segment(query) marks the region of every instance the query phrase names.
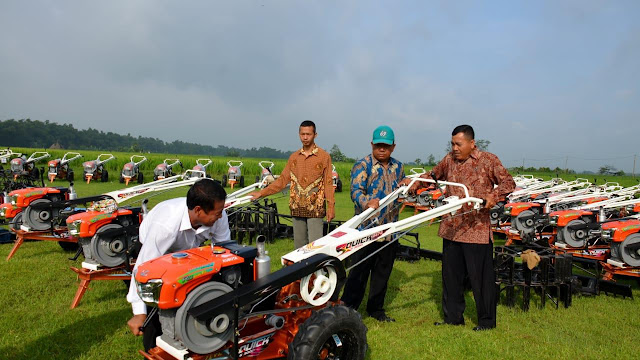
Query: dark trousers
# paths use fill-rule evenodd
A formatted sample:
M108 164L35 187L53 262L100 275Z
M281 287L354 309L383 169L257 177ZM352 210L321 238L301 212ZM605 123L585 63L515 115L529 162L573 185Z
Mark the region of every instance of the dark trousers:
M386 294L388 281L392 270L398 242L396 241L354 268L350 272L347 279L344 292L341 299L347 306L358 309L363 299L369 277L371 277L369 295L366 310L369 315L374 315L384 311L384 301ZM352 264L356 263L388 243L384 241L370 244L366 248L359 251L351 262Z
M496 302L495 279L493 264L493 244L474 244L455 242L443 238L442 278L443 288L443 295L442 304L445 323L454 324L464 324L463 314L465 307L464 293L465 287L465 279L468 275L476 305L479 326L490 327L496 327Z
M148 351L156 346L156 338L162 335L162 330L159 318L159 312L155 311L151 318L151 319L147 325L144 330L143 337L143 343L145 351L149 352Z

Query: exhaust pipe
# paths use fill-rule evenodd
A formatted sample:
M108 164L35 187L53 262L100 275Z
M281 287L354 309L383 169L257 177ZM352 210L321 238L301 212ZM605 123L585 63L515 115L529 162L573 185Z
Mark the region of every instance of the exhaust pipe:
M270 274L270 257L267 255L268 253L265 248L266 236L260 235L256 238L257 250L258 255L254 261L254 280L256 280Z
M77 194L74 188L73 183L74 182L70 182L69 191L69 200L76 200L77 198Z

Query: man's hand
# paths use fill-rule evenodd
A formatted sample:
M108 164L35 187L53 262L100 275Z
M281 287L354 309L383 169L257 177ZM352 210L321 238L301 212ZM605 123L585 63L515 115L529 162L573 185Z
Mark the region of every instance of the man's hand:
M366 205L367 208L371 208L376 209L379 207L379 199L371 199Z
M248 195L252 197L251 201L252 200L256 200L260 198L260 191L255 191L248 194Z
M485 202L484 207L485 208L490 209L496 205L497 204L497 200L493 194L488 194L484 199Z
M327 222L329 222L334 219L335 215L335 211L333 207L328 207L326 214Z
M137 314L139 315L134 315L127 323L133 335L138 336L142 335L143 333L140 329L143 325L146 319L147 315L145 314Z

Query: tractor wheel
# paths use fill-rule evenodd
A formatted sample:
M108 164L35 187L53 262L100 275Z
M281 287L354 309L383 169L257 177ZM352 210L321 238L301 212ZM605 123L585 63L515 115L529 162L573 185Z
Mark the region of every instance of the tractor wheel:
M74 180L74 172L73 170L69 170L67 174L67 181L69 182L73 182Z
M561 240L568 245L574 247L579 248L585 246L588 236L588 231L585 227L581 229L575 230L570 229L570 225L571 226L587 225L585 221L580 219L571 220L565 227L564 227L559 231L562 233Z
M102 183L103 182L108 182L108 172L105 168L105 170L103 170L101 178Z
M157 181L158 180L158 176L156 175L154 175L153 180L153 181Z
M77 252L79 245L78 243L68 242L60 241L58 243L63 250L67 252Z
M260 176L256 176L255 179L255 183L261 182L260 181Z
M142 172L139 172L137 179L139 184L143 184L144 182L144 177Z
M39 179L40 177L40 172L38 168L36 167L35 166L31 172L32 177L36 179Z
M198 286L189 293L182 305L176 312L175 319L175 336L189 349L199 354L206 354L217 350L233 338L233 327L231 321L233 317L233 312L231 308L225 311L221 310L219 314L212 319L208 326L195 319L188 311L194 308L232 291L233 290L228 284L211 281Z
M627 264L631 266L636 267L640 266L640 248L637 247L640 242L640 233L636 233L628 236L620 245L620 255L623 261ZM634 248L636 249L630 249L630 247Z
M125 181L124 177L121 175L119 179L120 184L121 183L124 183Z
M23 222L33 231L43 231L50 230L52 225L51 221L59 215L59 209L43 209L41 210L33 208L38 205L43 205L50 204L53 200L42 198L33 201L23 212Z
M101 227L96 233L91 240L90 246L93 257L102 265L109 267L113 267L118 266L125 262L127 246L127 235L119 231L123 228L120 224L112 223ZM106 234L104 233L111 230L118 234L112 235Z
M10 228L14 230L20 230L20 226L22 225L22 221L23 215L21 211L20 213L16 214L16 216L10 220L9 225Z
M342 181L343 180L339 179L337 181L336 192L342 192L342 185L343 187Z
M345 306L330 306L315 312L300 326L298 332L289 347L287 359L305 360L320 359L360 360L365 358L367 347L367 341L366 337L367 329L358 313L354 310Z
M240 175L240 179L239 183L241 188L244 188L245 187L245 183L244 176L243 174L241 177Z
M227 185L227 175L223 175L222 178L221 186L222 185L224 187L228 186Z

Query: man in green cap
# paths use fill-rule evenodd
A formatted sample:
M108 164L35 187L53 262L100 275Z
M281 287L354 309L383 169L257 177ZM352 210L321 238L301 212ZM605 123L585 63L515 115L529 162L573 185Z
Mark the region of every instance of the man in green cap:
M390 156L395 148L395 138L393 130L388 126L379 126L374 130L371 144L373 153L357 161L351 172L351 197L355 207L355 215L359 214L368 208L379 208L379 200L396 189L405 176L403 164ZM386 237L358 252L353 260L354 264L366 258L367 259L352 269L349 274L341 300L348 306L357 310L363 299L367 282L370 276L370 284L369 297L366 308L367 313L372 317L381 322L392 322L396 320L386 315L384 308L384 299L386 294L388 280L390 276L395 258L397 246L397 242L388 243L392 237ZM375 226L390 222L397 221L399 209L382 209L378 217ZM371 256L370 255L383 247L383 249Z

